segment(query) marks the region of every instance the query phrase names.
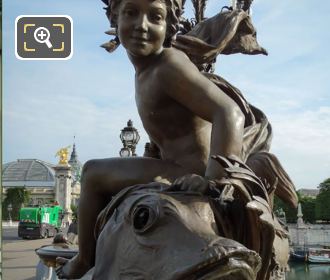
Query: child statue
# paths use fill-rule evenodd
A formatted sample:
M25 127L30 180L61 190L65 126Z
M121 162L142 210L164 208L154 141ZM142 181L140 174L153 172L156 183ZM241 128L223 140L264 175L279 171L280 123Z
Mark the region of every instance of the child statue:
M186 53L171 46L179 29L183 3L179 0L108 0L107 14L120 42L126 50L127 54L135 69L135 96L137 108L145 130L149 136L151 144L159 149L160 158L142 157L90 160L84 165L81 181L82 185L79 206L79 254L69 261L58 257L58 261L62 266L57 270L60 278L79 278L94 265L96 244L93 231L98 214L105 207L112 197L125 187L156 181L166 181L172 184L177 178L185 176L179 180L183 189L198 185L207 187L207 183L199 184L210 179L219 179L225 175L224 171L217 162L211 159L211 155L232 156L247 161L250 154L244 147L245 137L256 140L257 135L265 135L259 132L268 130L268 123L260 126L256 135L250 130L246 135L246 128L255 125L251 119L249 106L234 88L219 77L202 74ZM265 150L269 145L258 142L260 146L248 144L250 151ZM184 40L190 37L181 37L181 41L177 40L177 45L185 45ZM255 157L256 167L260 162L260 157ZM262 141L266 142L270 135L266 134ZM232 96L227 92L233 92Z

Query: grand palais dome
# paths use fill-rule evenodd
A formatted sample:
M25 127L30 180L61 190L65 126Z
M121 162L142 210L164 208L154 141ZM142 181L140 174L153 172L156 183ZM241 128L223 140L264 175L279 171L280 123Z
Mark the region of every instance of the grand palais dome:
M2 178L3 186L6 187L54 187L55 183L55 172L52 164L36 159L19 159L15 161L4 164L2 171Z

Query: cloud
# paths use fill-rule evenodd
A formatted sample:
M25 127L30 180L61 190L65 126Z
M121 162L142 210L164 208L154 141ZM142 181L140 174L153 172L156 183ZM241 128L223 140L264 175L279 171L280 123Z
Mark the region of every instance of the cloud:
M18 158L34 157L54 162L53 154L58 148L72 144L73 136L76 135L78 153L82 162L92 158L96 158L117 156L121 145L119 137L120 131L126 124L127 120L131 118L135 121L134 124L142 135L143 131L140 123L136 122L138 118L134 103L127 106L124 109L120 107L101 107L96 105L89 99L85 97L72 96L57 94L46 102L43 99L31 97L26 99L19 99L7 105L4 114L4 131L4 144L7 148L4 152L4 157L11 157L10 153L14 152ZM143 135L141 142L148 140ZM10 146L15 147L15 149L9 149ZM142 153L141 149L137 152Z
M269 116L274 129L274 133L273 150L285 164L289 173L292 177L298 188L305 187L315 187L323 180L330 177L330 106L325 106L314 110L308 110L296 113L287 114L283 115L279 114Z
M143 153L144 142L147 141L134 104L134 70L122 48L113 54L107 53L98 46L109 38L102 32L107 29L108 25L100 0L100 5L93 5L86 1L82 10L82 3L58 3L53 7L44 3L38 6L39 11L62 13L59 11L65 11L74 19L74 55L72 59L67 61L20 61L15 58L13 37L14 33L14 20L17 15L30 13L30 9L37 13L36 7L30 3L26 6L18 1L11 1L4 15L4 92L3 96L4 142L4 154L3 158L5 162L22 158L38 158L52 162L56 161L53 155L58 148L72 143L75 134L80 161L84 161L94 158L117 156L122 145L119 138L120 130L125 126L128 119L133 120L141 135L140 144L137 151L139 154ZM93 25L89 19L93 17Z
M148 140L135 107L134 96L134 70L121 46L113 55L107 53L98 46L109 38L103 32L110 26L103 12L101 1L59 1L48 3L44 1L24 2L16 0L6 0L4 5L3 26L3 68L4 72L3 115L4 124L3 131L4 142L3 159L6 162L20 158L37 158L55 163L54 153L60 148L71 144L75 134L79 158L83 162L91 158L96 158L117 156L121 146L119 134L129 118L133 120L142 137L138 146L138 154L142 155L144 144ZM278 156L298 187L314 187L330 175L329 151L330 103L329 61L328 48L330 41L327 28L329 2L322 3L322 10L315 3L307 0L295 1L264 1L254 0L253 5L253 21L256 27L260 44L268 49L270 56L246 56L242 55L220 56L217 63L217 72L239 88L247 99L266 113L274 128L274 139L272 149ZM14 54L14 21L17 16L23 14L68 14L74 19L74 55L72 59L64 62L18 61ZM211 16L220 11L221 7L229 3L216 0L208 0L206 15ZM191 5L185 10L192 16Z

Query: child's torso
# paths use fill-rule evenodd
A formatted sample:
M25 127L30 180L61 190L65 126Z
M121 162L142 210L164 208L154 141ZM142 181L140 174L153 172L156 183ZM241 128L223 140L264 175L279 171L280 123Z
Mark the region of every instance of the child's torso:
M152 141L156 143L160 149L163 159L175 161L186 168L191 172L203 174L205 170L209 156L210 142L210 137L212 124L198 117L181 104L171 98L167 93L167 88L152 70L146 71L141 76L136 78L136 102L139 114L145 129Z

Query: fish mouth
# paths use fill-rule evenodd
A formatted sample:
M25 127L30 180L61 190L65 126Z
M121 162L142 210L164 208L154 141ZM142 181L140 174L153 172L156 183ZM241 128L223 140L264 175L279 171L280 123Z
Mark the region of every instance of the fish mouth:
M177 274L172 280L238 280L236 279L245 280L254 280L260 267L261 261L259 256L256 252L247 250L230 252L227 255L223 256L216 254L210 257L206 260Z

